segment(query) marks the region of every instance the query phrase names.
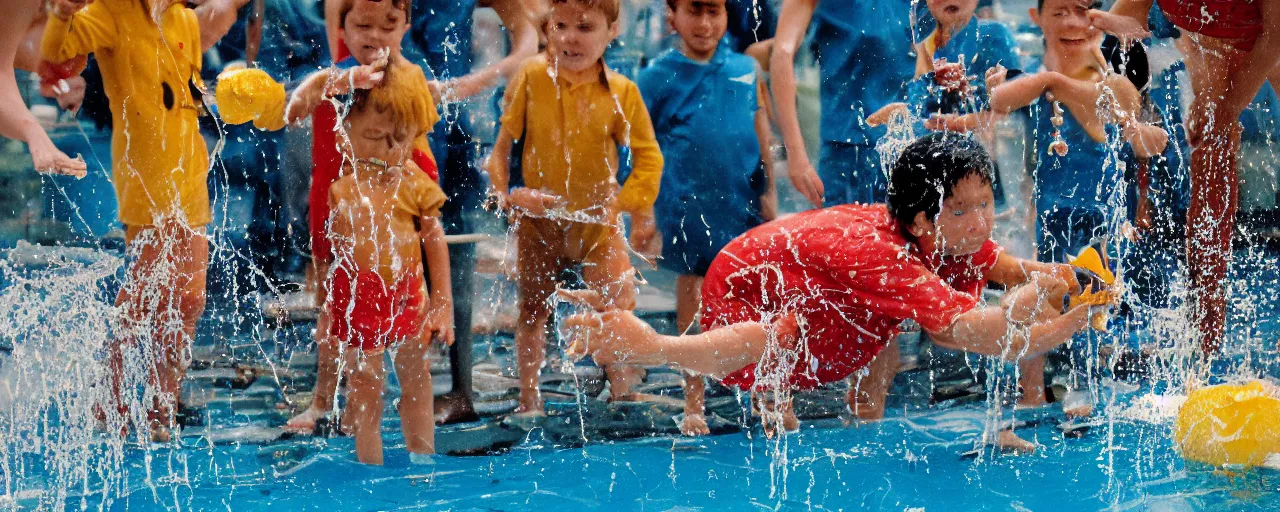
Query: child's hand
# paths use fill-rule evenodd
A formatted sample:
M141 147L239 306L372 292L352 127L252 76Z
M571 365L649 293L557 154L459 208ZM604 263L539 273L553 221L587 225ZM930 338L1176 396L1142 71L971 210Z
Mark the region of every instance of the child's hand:
M1001 65L997 64L997 65L987 70L985 74L984 78L988 91L993 88L997 87L1006 81L1008 70Z
M442 301L446 303L436 306L433 300L433 304L428 311L426 322L428 330L447 345L452 345L455 339L454 313L451 301Z
M430 80L428 83L428 88L432 97L433 102L439 106L442 102L442 98L445 85L441 82L437 80Z
M1113 14L1107 11L1096 9L1090 9L1087 14L1094 28L1119 38L1122 46L1127 47L1132 43L1150 36L1150 32L1143 23L1130 17Z
M512 210L513 215L525 214L535 217L546 217L549 211L563 207L566 203L561 197L542 190L522 187L510 192L507 198L508 207Z
M654 253L652 245L657 238L656 234L657 232L656 222L652 210L645 212L636 212L631 214L632 223L631 244L636 251L643 255L650 255Z
M52 13L59 18L65 20L81 10L93 1L91 0L51 0Z
M908 111L907 103L900 102L894 102L886 105L866 118L866 121L869 126L876 127L880 126L886 123L896 114Z
M824 186L821 179L809 161L806 155L791 154L788 166L788 173L794 187L816 208L822 208L824 200Z
M969 85L964 64L960 62L951 63L943 59L934 60L934 79L935 83L947 91L963 91L968 89Z

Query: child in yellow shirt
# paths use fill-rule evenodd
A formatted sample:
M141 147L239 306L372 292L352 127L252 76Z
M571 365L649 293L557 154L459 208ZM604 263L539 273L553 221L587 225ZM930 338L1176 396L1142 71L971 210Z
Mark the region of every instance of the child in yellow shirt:
M626 242L618 214L630 213L633 223L632 243L645 248L654 237L653 205L657 197L663 162L648 113L635 83L606 68L602 58L605 48L618 34L618 0L553 0L549 17L549 50L526 61L507 89L500 133L488 165L494 193L501 205L514 207L520 309L516 337L521 390L517 415L544 415L538 388L540 368L544 359L544 330L556 276L567 265L581 261L586 284L606 298L609 308L633 309L636 291ZM510 153L515 140L524 139L522 166L525 188L512 192L508 190ZM613 399L626 399L630 392L625 370L608 369ZM616 179L620 146L630 147L633 171L621 187Z
M184 351L204 310L208 244L204 228L211 220L207 178L210 158L197 121L203 103L192 91L200 88L201 55L228 32L245 0L211 0L195 10L167 0L54 0L41 44L43 59L56 64L96 52L113 117L113 180L132 264L117 301L122 307L121 341L112 345L109 357L116 391L135 388L131 382L122 386L123 367L125 345L141 343L150 374L147 388L156 390L149 416L152 440L168 441L185 369ZM106 420L124 428L123 405L117 404L115 414Z
M382 464L381 424L385 383L384 352L391 344L399 344L394 360L402 394L398 407L407 450L415 454L434 454L434 420L428 349L433 334L448 344L453 340L453 315L448 254L439 214L446 197L437 184L412 163L413 141L431 128L437 116L420 69L406 62L391 64L382 83L372 89L357 91L340 140L353 157L344 163L344 174L330 187L328 201L331 209L329 225L334 258L326 287L330 290L324 307L331 319L328 334L360 353L349 381L350 392L344 421L355 433L357 459L366 464ZM429 269L431 289L427 294L422 253Z

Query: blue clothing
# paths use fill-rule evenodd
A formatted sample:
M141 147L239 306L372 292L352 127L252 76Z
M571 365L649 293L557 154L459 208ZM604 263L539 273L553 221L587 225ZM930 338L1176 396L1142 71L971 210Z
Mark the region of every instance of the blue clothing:
M902 100L901 87L914 76L915 63L910 20L914 0L820 0L814 13L812 35L819 64L822 140L852 144L873 145L885 132L884 127L872 128L866 125L865 118L887 104Z
M886 200L888 181L886 173L882 166L880 155L874 145L850 144L827 141L821 145L817 170L824 187L824 204L828 206L857 203L867 204L882 203Z
M722 46L708 63L695 62L676 50L668 50L640 73L637 83L646 102L659 144L666 156L659 196L655 208L658 224L665 238L663 246L663 265L683 274L704 275L713 258L730 241L761 222L759 198L765 182L754 120L760 103L757 67L754 60Z
M1059 156L1048 149L1053 140L1052 109L1050 102L1041 99L1030 106L1037 164L1034 173L1036 189L1035 202L1037 210L1042 212L1058 208L1108 209L1111 204L1120 204L1116 187L1122 183L1121 162L1130 152L1117 127L1106 125L1106 139L1102 142L1095 141L1064 106L1061 134L1070 149L1065 156Z
M994 21L976 18L954 34L945 46L935 49L934 59L944 59L950 62L963 62L967 75L971 76L970 84L973 88L970 94L971 102L962 101L958 93L948 93L934 86L934 72L926 73L908 82L906 89L907 101L918 118L934 113L955 114L971 113L986 110L988 95L984 73L999 64L1010 70L1021 69L1012 34L1004 25Z
M305 9L298 0L266 0L262 39L258 56L258 65L274 78L282 82L297 81L326 66L330 61L324 22L321 14L313 9Z

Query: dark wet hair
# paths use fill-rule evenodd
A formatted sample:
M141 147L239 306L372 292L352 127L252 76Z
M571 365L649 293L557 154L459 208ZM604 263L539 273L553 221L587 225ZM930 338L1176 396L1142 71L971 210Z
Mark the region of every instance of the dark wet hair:
M1100 9L1104 6L1102 0L1094 0L1090 5L1090 9ZM1045 0L1037 0L1037 10L1043 10L1044 6Z
M962 180L975 174L988 184L993 183L993 161L985 149L971 136L945 132L937 132L919 138L910 144L898 158L892 168L889 182L887 203L889 211L897 221L904 235L910 240L915 240L907 229L913 224L918 213L922 212L932 220L939 214L942 202L953 195L954 188Z

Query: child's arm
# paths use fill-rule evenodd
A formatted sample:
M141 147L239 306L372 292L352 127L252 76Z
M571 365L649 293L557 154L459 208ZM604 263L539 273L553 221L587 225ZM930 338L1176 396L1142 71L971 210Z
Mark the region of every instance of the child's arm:
M454 313L448 252L443 228L438 218L424 215L421 219L421 228L420 235L429 273L430 293L428 316L428 325L439 338L447 344L452 344L455 337L453 318Z
M779 126L787 152L790 177L797 190L816 207L822 207L824 193L823 184L809 160L799 123L796 102L796 78L794 69L795 59L819 0L784 0L780 13L769 67L772 78L772 85Z
M1028 106L1048 90L1053 90L1057 87L1067 82L1068 78L1058 72L1046 71L1039 73L1024 75L993 88L990 94L990 107L993 112L1004 114Z
M950 327L940 332L929 332L930 337L940 346L950 349L972 352L984 355L1001 357L1007 360L1016 360L1040 355L1069 340L1076 333L1086 328L1089 323L1089 307L1085 305L1078 306L1055 318L1031 325L1029 329L1014 329L1014 336L1009 336L1010 316L1025 316L1033 318L1040 315L1033 313L1029 315L1020 313L1053 308L1061 303L1062 294L1054 290L1044 293L1039 286L1026 286L1014 292L1017 296L1008 308L988 307L976 308L960 315Z
M649 245L656 234L653 212L653 206L657 198L663 167L663 159L647 109L637 86L632 82L627 91L620 99L626 126L619 131L627 133L627 140L617 142L629 145L632 155L632 170L617 197L619 209L631 214L633 224L632 245L643 252Z
M761 217L765 222L775 220L778 214L778 202L774 172L774 165L772 151L772 132L769 120L767 104L767 89L764 84L763 73L758 73L758 89L757 94L760 99L759 105L754 117L755 130L760 148L760 156L763 167L765 180L765 189L760 197L761 207Z
M1027 283L1036 274L1050 275L1060 279L1067 283L1069 290L1073 293L1079 293L1079 285L1075 277L1075 273L1070 264L1050 262L1041 262L1019 258L1004 252L998 257L996 264L987 272L987 277L990 281L1000 284L1008 289Z
M498 137L493 146L491 153L486 162L485 166L489 175L491 187L490 194L496 199L498 208L504 211L507 207L507 198L509 191L510 157L514 141L510 133L505 128L499 130Z
M537 32L532 24L530 14L520 0L491 0L480 2L480 7L491 7L498 15L510 38L510 51L508 55L494 64L474 71L462 77L455 78L443 84L436 84L447 101L460 101L495 87L501 79L508 79L517 71L524 60L536 54L538 43Z
M306 78L293 93L285 112L285 122L291 124L311 115L326 97L350 93L353 89L370 89L378 85L385 78L386 58L383 58L372 64L359 66L346 70L339 70L333 67L317 71Z
M114 18L103 3L88 3L88 0L53 0L52 14L48 19L41 43L41 52L44 59L54 63L59 63L106 48L111 48L116 42L118 35Z
M201 51L206 52L214 46L232 27L236 21L238 9L247 4L249 0L209 0L194 9L198 21L201 46Z
M1108 11L1092 9L1087 13L1093 26L1098 29L1118 37L1125 41L1136 41L1149 36L1148 21L1153 0L1117 0Z

